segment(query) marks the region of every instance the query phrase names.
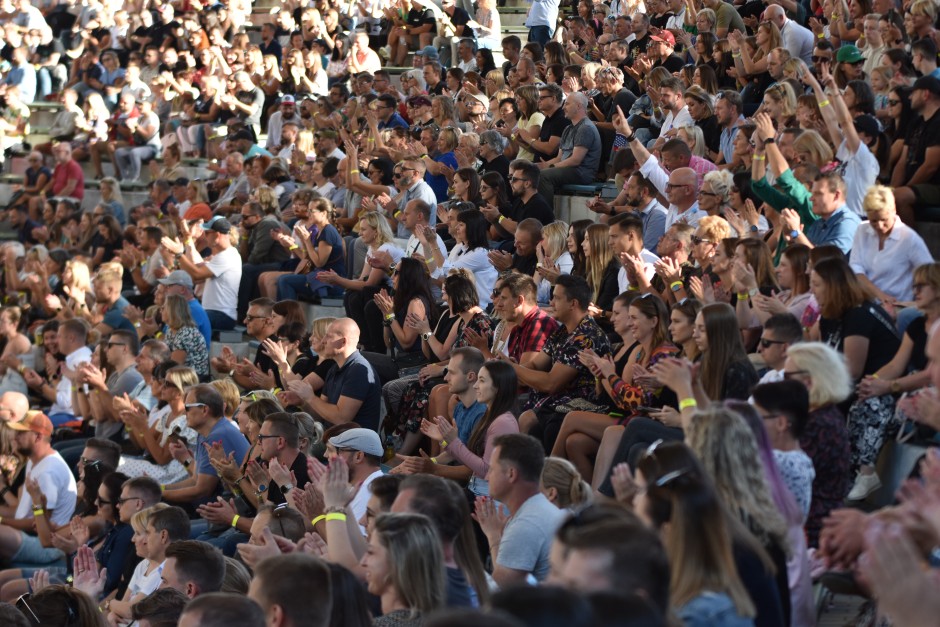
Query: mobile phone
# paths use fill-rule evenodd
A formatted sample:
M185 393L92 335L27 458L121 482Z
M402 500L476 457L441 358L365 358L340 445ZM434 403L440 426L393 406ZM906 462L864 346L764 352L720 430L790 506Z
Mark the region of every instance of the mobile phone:
M636 409L636 413L641 414L648 414L660 411L660 408L645 406L638 406Z

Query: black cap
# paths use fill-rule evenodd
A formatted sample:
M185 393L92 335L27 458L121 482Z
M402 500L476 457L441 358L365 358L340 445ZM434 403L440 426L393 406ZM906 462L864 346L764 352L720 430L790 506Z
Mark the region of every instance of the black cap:
M881 124L876 117L869 114L864 114L855 118L854 121L855 128L857 132L866 134L871 137L877 137L883 130Z
M227 137L230 140L235 141L240 140L244 140L253 141L252 135L250 131L246 129L242 129L233 134Z
M940 95L940 79L929 75L918 78L914 83L911 90L926 90L936 95Z
M215 216L210 221L205 223L203 227L206 230L210 230L222 234L229 234L232 229L231 223L225 218L221 216Z
M173 185L176 186L185 186L189 184L190 180L186 177L178 177L173 181Z

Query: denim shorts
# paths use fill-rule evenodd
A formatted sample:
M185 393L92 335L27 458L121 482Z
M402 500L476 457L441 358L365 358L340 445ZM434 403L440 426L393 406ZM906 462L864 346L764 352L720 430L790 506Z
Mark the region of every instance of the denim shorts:
M19 530L21 541L20 547L10 561L9 568L26 568L40 566L65 566L65 555L56 547L43 547L38 537L27 534Z

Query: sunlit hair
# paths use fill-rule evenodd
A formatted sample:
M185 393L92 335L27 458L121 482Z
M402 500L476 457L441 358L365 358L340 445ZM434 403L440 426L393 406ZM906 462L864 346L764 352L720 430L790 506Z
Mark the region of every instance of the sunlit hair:
M823 342L800 342L787 348L787 360L791 361L796 370L803 371L812 380L809 386L809 398L811 410L843 401L853 392L852 379L843 355Z
M895 213L896 209L894 194L891 188L881 185L875 185L869 188L863 200L863 207L866 213L880 213L884 212Z
M557 219L556 221L544 226L542 230L542 244L545 251L546 255L552 259L556 259L567 250L567 236L569 227L567 223Z
M384 215L375 211L369 211L360 215L360 222L364 222L371 227L376 230L377 234L373 246L376 249L385 244L393 241L394 236L389 225L388 220Z
M400 599L414 615L420 614L425 615L444 606L446 595L444 560L440 539L430 520L425 516L419 514L387 513L376 517L373 533L376 540L386 549L389 584L394 588Z
M706 471L714 481L719 496L731 514L739 516L746 527L765 545L770 541L784 548L788 548L787 525L774 503L758 453L754 434L740 415L720 405L715 404L707 408L695 412L686 431L686 442L697 455Z

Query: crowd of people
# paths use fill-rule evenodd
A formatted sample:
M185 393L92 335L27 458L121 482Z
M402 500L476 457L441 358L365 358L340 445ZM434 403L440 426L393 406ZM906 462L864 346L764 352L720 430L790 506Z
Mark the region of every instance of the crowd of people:
M810 627L825 609L819 589L863 597L857 624L933 625L940 614L937 570L940 557L940 265L915 227L940 207L940 34L934 0L771 1L677 0L531 1L514 32L499 1L287 2L268 10L245 2L9 2L0 6L0 141L9 170L23 173L3 212L14 236L0 245L0 620L4 625L123 626L577 626L650 625ZM31 104L59 101L47 141L35 142ZM556 199L585 184L598 191L578 216Z

